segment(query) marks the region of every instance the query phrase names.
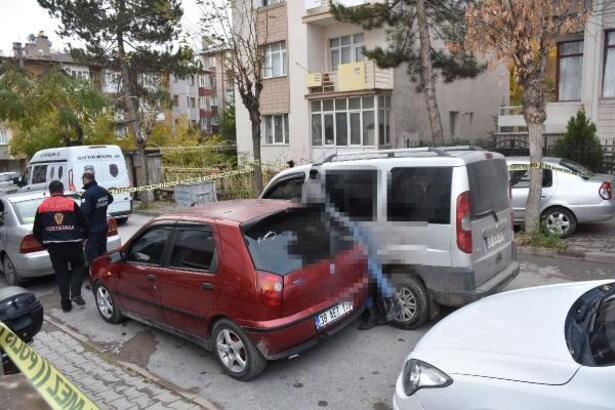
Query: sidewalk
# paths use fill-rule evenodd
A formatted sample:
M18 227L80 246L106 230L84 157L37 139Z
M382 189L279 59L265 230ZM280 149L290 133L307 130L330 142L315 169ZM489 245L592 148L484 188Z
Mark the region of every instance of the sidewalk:
M107 360L95 350L46 321L42 329L35 338L32 347L43 356L78 387L95 403L102 409L116 410L159 409L202 409L206 408L194 402L128 368Z

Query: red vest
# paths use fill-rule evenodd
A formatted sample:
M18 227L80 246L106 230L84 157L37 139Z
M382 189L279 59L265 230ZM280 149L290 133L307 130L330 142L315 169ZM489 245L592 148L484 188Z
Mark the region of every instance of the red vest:
M42 239L43 243L77 242L83 238L82 228L75 213L76 202L70 198L58 195L47 198L42 202L37 211L39 214L42 227Z

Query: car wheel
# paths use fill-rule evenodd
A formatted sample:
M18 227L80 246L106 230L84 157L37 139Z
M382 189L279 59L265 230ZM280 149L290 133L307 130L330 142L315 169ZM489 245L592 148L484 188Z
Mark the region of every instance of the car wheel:
M104 285L99 282L95 286L94 294L95 294L96 305L99 312L103 319L109 323L115 324L120 323L125 319L117 303L110 290Z
M267 364L267 361L242 330L236 325L228 319L221 319L213 326L212 336L213 350L217 360L225 372L232 377L243 381L247 381L256 377L263 372Z
M561 238L565 238L571 235L576 229L577 223L576 218L572 212L565 208L561 207L552 207L543 212L542 219L543 226L547 233L559 236Z
M12 262L8 256L5 256L3 260L3 269L6 281L9 286L17 286L23 283L23 279L19 275L16 270Z
M413 276L405 274L393 274L392 281L399 305L399 312L391 323L394 326L403 329L409 330L418 328L427 322L430 316L430 306L428 294L426 289L422 282L417 278Z

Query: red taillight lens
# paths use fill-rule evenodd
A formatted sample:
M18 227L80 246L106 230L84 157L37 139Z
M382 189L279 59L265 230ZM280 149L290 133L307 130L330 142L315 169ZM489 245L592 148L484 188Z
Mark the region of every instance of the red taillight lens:
M261 301L268 307L280 307L282 302L283 280L282 276L266 272L257 272L257 283Z
M471 219L471 208L470 193L467 191L459 195L457 199L456 222L457 245L460 250L465 253L472 253L472 242Z
M603 182L599 190L599 194L601 198L605 200L609 200L613 199L613 197L612 186L610 182Z
M21 243L19 252L23 254L41 251L44 249L41 243L30 233L23 238Z
M118 234L118 230L117 223L115 219L116 218L110 218L108 222L108 224L107 237L114 236Z

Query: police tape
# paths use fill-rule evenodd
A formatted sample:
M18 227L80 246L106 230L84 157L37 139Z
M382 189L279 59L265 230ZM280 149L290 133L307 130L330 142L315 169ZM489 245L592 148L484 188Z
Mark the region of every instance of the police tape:
M0 322L0 350L3 350L53 410L97 410L98 408L89 398L69 381L52 365L10 330L4 323Z
M578 176L585 177L588 175L562 168L553 166L542 162L538 163L522 164L513 164L508 166L509 171L526 171L532 169L546 169L573 175Z

